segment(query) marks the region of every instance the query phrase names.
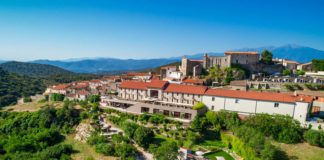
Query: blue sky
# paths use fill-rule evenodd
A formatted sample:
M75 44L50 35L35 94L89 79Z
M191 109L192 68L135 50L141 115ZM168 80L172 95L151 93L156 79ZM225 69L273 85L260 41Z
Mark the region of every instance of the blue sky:
M221 52L232 49L245 47L278 46L288 44L298 44L324 50L324 1L318 0L224 0L195 0L80 0L0 0L0 59L11 60L60 59L87 57L143 58L150 58L167 57L206 52Z

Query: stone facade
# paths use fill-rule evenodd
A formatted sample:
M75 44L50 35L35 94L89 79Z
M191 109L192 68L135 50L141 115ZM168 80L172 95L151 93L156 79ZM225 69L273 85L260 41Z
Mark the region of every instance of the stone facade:
M203 61L201 60L191 60L184 56L182 59L181 63L180 70L185 77L188 76L195 76L193 77L200 75L202 71L203 65L202 67Z
M215 66L221 68L229 67L233 64L238 64L248 66L250 65L254 65L258 64L259 60L259 54L256 52L225 52L224 56L208 56L208 54L205 54L203 60L203 67L206 69L208 69Z

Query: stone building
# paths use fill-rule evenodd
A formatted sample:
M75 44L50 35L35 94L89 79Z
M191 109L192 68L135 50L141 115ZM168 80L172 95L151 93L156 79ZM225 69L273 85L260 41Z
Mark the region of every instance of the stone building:
M201 74L203 68L204 69L208 69L215 66L221 68L229 67L233 64L239 64L248 69L253 70L258 63L259 61L259 56L258 52L246 52L230 51L224 53L224 56L208 56L208 54L204 54L203 60L191 60L184 56L182 59L180 69L180 70L185 78L187 76L191 76L195 77Z
M203 66L202 67L203 61L201 60L192 60L188 59L185 55L184 57L183 55L181 63L180 70L185 78L187 76L191 76L195 77L201 74Z
M205 54L203 60L203 67L206 69L210 68L214 66L221 67L219 68L229 67L233 64L248 65L254 65L258 64L259 60L259 54L256 52L245 52L232 51L228 52L225 52L224 56L208 56L208 54Z

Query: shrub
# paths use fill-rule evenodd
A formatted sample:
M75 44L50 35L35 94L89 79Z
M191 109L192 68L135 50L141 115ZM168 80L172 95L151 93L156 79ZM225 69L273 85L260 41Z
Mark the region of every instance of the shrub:
M98 154L99 153L103 154L107 156L111 156L115 155L115 149L113 145L105 143L99 143L101 144L96 144L95 146L95 150Z
M276 140L280 142L287 143L296 143L301 141L302 139L302 133L300 123L289 116L280 115L258 114L254 116L250 116L245 122L245 125L256 129L264 135L267 136L272 137Z
M159 147L154 150L154 157L159 160L173 160L178 159L178 148L176 143L175 142L171 142L165 141L166 142L162 142L162 143Z
M87 143L91 145L95 145L97 144L104 143L108 142L108 139L104 136L100 135L96 133L92 134L87 140Z
M51 94L51 98L50 96L51 101L63 101L65 97L63 94L55 93Z
M120 143L122 144L116 144L115 148L115 152L117 156L121 157L123 159L128 159L136 156L137 152L137 151L132 145L124 143Z
M200 102L199 102L193 106L194 111L195 110L198 110L206 108L206 105L204 103Z
M196 116L192 122L191 121L191 126L190 126L193 130L201 133L205 131L209 126L209 124L205 116Z
M100 95L91 95L88 99L89 102L94 103L100 102L101 98Z
M221 135L221 139L222 141L228 149L232 149L234 151L243 158L245 159L254 160L259 160L258 156L257 158L257 153L250 147L244 144L245 143L238 138L234 136L227 135L223 133Z
M32 99L29 97L24 97L23 100L24 103L32 102Z
M138 124L132 122L124 121L121 126L124 131L126 136L130 138L133 138L134 134L136 130L139 126L140 125L136 125Z
M324 147L324 131L309 130L305 132L304 133L304 139L311 145L322 147Z
M155 125L163 123L165 120L165 116L162 114L154 114L150 116L149 121L151 123L155 124Z
M138 145L143 147L146 148L147 148L152 141L153 141L154 135L153 131L149 128L148 128L141 126L137 128L134 134L134 138L133 138Z
M142 122L148 122L148 121L150 117L151 116L146 113L143 114L141 114L138 118L139 121Z

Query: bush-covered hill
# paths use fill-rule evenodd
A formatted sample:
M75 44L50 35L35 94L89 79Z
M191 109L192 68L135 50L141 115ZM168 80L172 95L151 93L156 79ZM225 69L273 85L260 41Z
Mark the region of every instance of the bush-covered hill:
M0 107L16 103L17 99L18 98L24 96L35 95L33 94L42 93L45 89L46 87L42 80L39 79L26 76L20 76L16 74L10 73L0 68Z
M25 96L29 96L37 94L40 94L44 92L47 86L52 85L58 83L68 83L74 81L83 80L87 80L96 78L100 78L99 77L98 75L78 74L62 74L52 75L44 77L32 77L24 75L19 75L15 73L11 73L7 71L3 70L0 66L0 107L1 107L9 105L17 103L17 99Z
M12 61L10 62L8 62L0 64L0 67L9 72L14 73L21 75L25 75L35 77L43 77L55 75L69 74L74 74L74 73L55 66L44 64L29 63Z

